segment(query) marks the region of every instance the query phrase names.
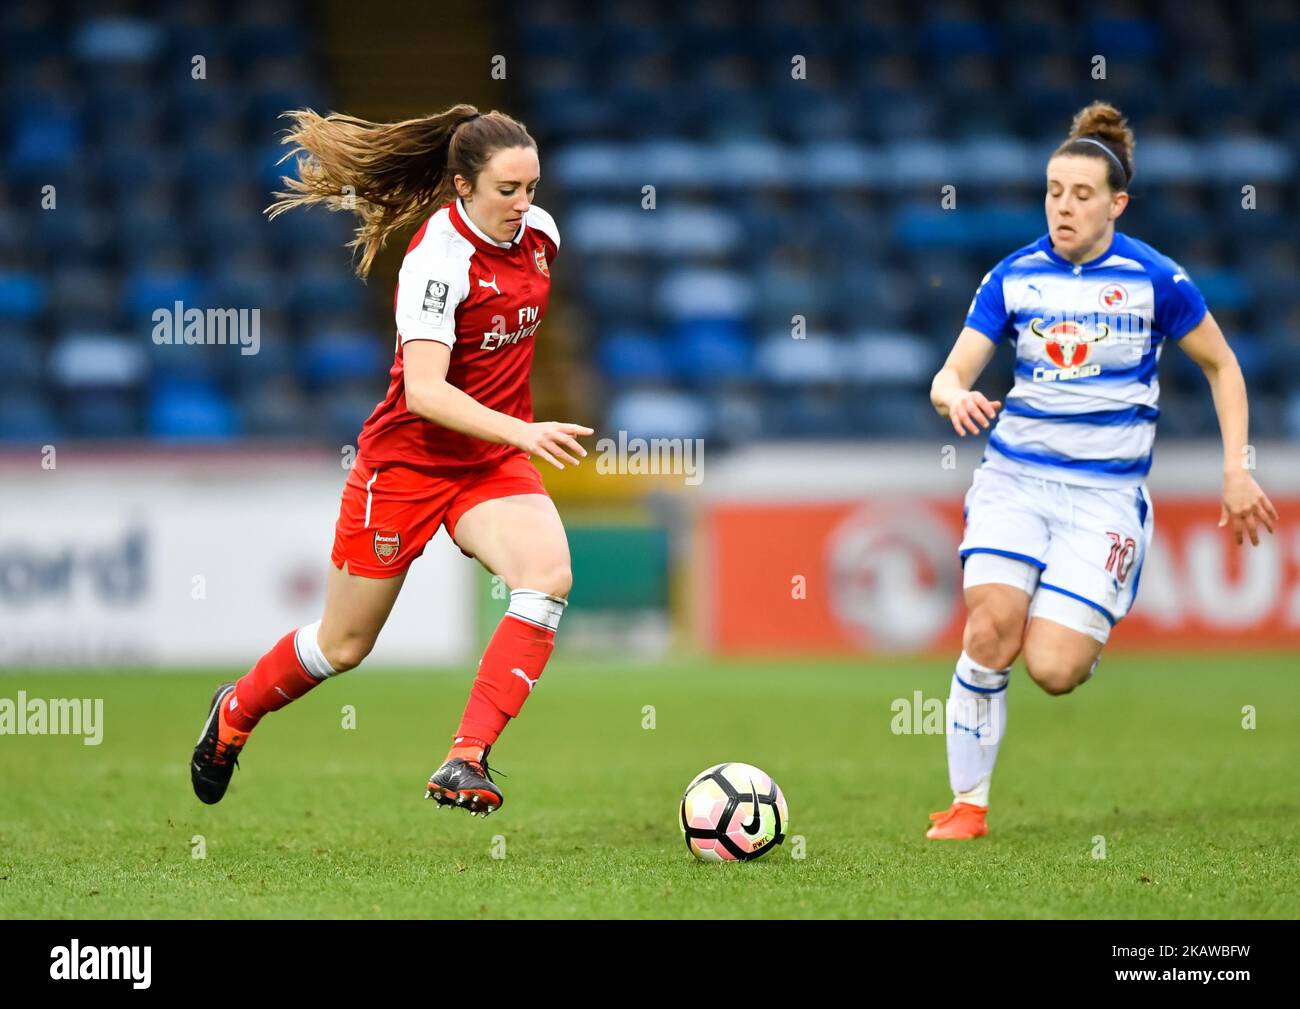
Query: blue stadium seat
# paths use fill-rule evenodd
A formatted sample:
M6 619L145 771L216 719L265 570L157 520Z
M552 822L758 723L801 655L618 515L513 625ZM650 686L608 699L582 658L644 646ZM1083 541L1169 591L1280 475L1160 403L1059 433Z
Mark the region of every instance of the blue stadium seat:
M148 430L151 435L163 439L206 440L226 440L241 433L238 415L229 401L214 384L200 379L169 378L155 384L148 403Z
M34 319L40 315L45 307L47 299L47 285L41 278L33 273L0 271L0 320L11 320L22 321Z
M320 438L319 396L308 397L293 380L287 369L260 375L240 388L236 400L241 430L248 436L262 438L300 439ZM355 430L345 439L344 444L351 444L356 436ZM253 372L244 372L245 376L253 376Z
M315 439L327 438L339 446L353 444L364 422L373 410L378 398L375 385L364 384L331 389L323 404L321 427L309 433Z
M45 349L43 340L36 331L11 324L5 324L3 336L3 368L0 372L0 400L17 393L39 387L45 376Z
M769 334L759 345L756 355L756 372L763 381L778 386L798 386L820 383L828 385L839 385L846 379L843 357L843 342L832 334L813 330L796 339L789 331L780 331Z
M649 330L616 328L602 335L599 340L598 359L602 372L614 383L665 381L673 374L673 365L665 343Z
M164 41L164 33L159 25L138 18L116 15L95 17L82 22L72 33L70 49L75 58L88 63L129 64L146 64L158 54Z
M338 313L359 311L363 302L363 288L359 280L349 276L339 277L339 264L347 266L348 260L345 251L336 243L330 247L330 251L316 253L290 275L291 292L289 302L292 310L301 313Z
M627 432L628 438L707 438L713 430L713 421L710 407L702 397L671 389L638 389L616 395L610 404L607 423L603 429L611 437L616 437L616 432Z
M134 394L120 390L107 390L93 389L84 392L62 404L63 419L62 425L69 436L79 438L125 438L138 437L144 433L138 399Z
M123 297L122 308L133 317L149 319L157 309L164 308L171 310L177 301L185 307L206 307L205 287L200 277L181 264L173 268L163 261L142 267L127 278Z
M40 393L29 390L5 390L0 397L0 441L23 442L42 442L60 437L63 431L47 401Z
M687 385L702 386L722 381L747 379L753 375L753 350L745 324L737 320L717 319L688 319L677 323L670 338L670 356L678 379Z
M87 389L138 390L144 383L148 359L145 340L139 336L91 330L74 330L61 335L52 348L49 356L48 371L51 382L65 392L74 393Z
M8 165L15 173L27 173L42 170L73 167L82 152L82 133L75 113L51 104L34 107L23 107L11 129L7 158Z
M382 374L388 370L392 355L385 352L384 344L372 333L359 326L348 327L345 320L340 324L314 332L305 341L300 354L300 368L302 376L311 384L329 384ZM373 398L374 386L369 390Z

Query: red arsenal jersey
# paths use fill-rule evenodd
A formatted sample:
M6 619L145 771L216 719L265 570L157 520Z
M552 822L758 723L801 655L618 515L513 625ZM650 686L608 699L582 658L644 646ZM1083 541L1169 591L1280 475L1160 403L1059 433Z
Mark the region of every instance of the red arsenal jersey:
M552 216L537 206L529 208L513 241L501 244L483 233L469 220L459 199L437 211L413 237L401 266L395 298L397 342L387 395L366 421L358 439L359 457L368 464L391 463L442 468L465 468L494 462L517 450L444 428L407 410L403 374L403 345L414 340L437 340L452 348L446 380L488 408L531 422L533 418L529 380L535 334L547 307L550 281L549 266L561 242Z

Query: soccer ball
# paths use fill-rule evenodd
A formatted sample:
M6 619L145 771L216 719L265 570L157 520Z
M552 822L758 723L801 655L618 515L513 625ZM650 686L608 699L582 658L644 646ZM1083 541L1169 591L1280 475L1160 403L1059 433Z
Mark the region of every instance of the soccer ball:
M763 770L744 763L722 763L705 770L695 777L685 791L680 805L680 824L688 850L697 858L704 861L754 860L784 840L789 817L785 797L777 785Z

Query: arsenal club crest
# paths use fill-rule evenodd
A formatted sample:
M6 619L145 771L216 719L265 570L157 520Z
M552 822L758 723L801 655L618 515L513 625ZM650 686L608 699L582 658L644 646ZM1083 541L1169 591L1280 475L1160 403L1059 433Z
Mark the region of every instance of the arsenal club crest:
M377 530L374 534L373 541L373 549L378 560L385 565L391 564L400 551L401 547L400 533L381 531Z
M544 248L540 246L534 251L534 262L539 272L544 276L549 277L549 266L546 257Z

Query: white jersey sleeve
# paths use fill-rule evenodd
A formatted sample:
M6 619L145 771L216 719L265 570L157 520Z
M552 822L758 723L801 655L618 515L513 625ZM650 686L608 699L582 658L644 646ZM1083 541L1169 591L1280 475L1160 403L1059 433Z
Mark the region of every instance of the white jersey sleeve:
M431 218L422 241L406 255L399 272L395 314L400 344L415 340L433 340L453 347L456 339L456 309L469 293L469 267L474 247L456 233L443 211Z
M560 245L560 236L558 228L552 215L537 205L532 205L525 216L528 226L535 229L545 235L551 242L558 254Z

